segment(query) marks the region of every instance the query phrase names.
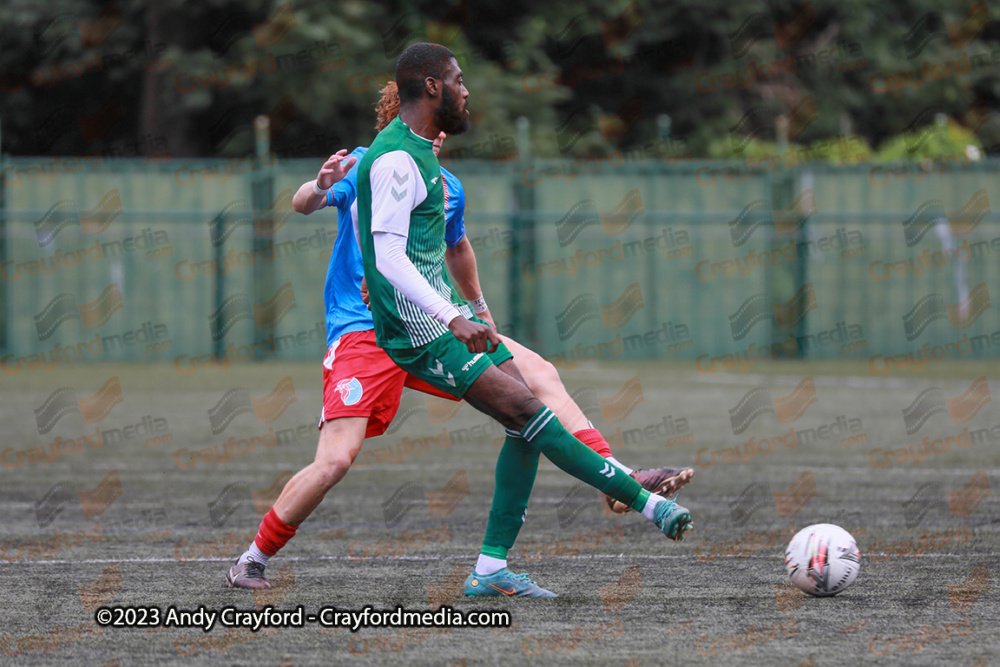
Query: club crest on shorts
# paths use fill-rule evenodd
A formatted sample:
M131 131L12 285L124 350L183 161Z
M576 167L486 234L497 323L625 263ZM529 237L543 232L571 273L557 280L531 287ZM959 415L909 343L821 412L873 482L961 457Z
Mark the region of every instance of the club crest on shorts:
M361 384L355 377L348 379L342 379L336 384L335 388L339 393L344 404L349 406L356 404L361 400L363 393L363 389Z

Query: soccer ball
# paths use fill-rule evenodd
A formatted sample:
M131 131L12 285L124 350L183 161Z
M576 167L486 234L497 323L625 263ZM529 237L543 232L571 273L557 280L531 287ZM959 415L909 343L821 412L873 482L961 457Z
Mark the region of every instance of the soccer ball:
M820 597L833 596L847 588L855 581L860 569L860 553L853 536L841 527L830 524L813 524L799 531L790 542L785 553L785 566L792 583L807 594Z

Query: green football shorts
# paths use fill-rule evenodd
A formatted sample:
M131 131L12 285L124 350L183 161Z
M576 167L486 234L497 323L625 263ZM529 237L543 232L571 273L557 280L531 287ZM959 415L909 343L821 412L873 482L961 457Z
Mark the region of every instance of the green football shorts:
M472 383L491 365L498 365L514 356L502 342L494 352L470 353L466 345L457 339L450 331L449 332L423 346L410 349L388 349L384 350L396 365L416 377L447 393L459 398L465 395ZM473 317L473 321L486 324L483 320Z

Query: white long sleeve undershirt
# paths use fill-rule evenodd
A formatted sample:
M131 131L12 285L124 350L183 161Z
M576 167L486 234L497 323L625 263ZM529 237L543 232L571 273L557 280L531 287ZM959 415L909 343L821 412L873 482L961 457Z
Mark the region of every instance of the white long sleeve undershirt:
M424 312L446 326L456 317L462 316L455 306L436 292L411 262L406 253L407 237L389 232L373 232L374 249L377 269L396 289Z

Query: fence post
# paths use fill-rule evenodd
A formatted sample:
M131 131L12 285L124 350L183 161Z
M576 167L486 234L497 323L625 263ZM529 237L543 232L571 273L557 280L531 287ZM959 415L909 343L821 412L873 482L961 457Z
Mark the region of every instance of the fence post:
M7 229L8 225L5 195L6 195L6 179L4 178L0 184L0 267L7 260ZM0 283L0 350L6 351L8 344L8 321L7 312L8 308L7 289L7 281L3 279ZM0 174L3 174L5 160L2 142L2 132L0 132Z
M273 206L274 175L267 162L270 149L270 129L269 116L260 115L254 118L254 127L256 158L260 164L260 169L256 170L252 182L251 215L254 229L252 245L253 256L267 257L266 252L270 243L273 254L273 237L274 228ZM254 304L263 304L275 296L275 261L264 261L254 267L253 278ZM266 335L272 335L275 324L273 320L274 309L265 309L260 312L261 320L255 312L255 327L254 342L263 345Z
M222 242L225 224L226 207L214 217L213 223L212 238L219 239L218 243L213 244L215 249L215 267L223 267L225 251L225 241ZM221 314L221 310L225 297L225 272L216 269L215 276L214 313ZM220 336L214 342L214 358L221 360L225 352L225 345L224 336ZM217 326L215 331L219 330Z
M775 176L772 182L772 211L789 210L793 203L799 200L800 167L796 167L793 171ZM776 265L772 265L771 269L767 271L768 289L772 303L787 302L806 282L806 258L795 256L787 270L791 284L791 294L785 295L779 294L780 289L774 282L774 272L778 270ZM781 155L789 149L790 121L788 116L780 116L775 119L778 150ZM797 227L791 238L794 247L801 241L808 238L807 227L809 216ZM789 315L795 317L798 323L790 333L798 339L804 336L807 313L799 317L798 311ZM800 358L804 356L803 351L796 346L792 357ZM789 215L795 215L800 211L791 211ZM777 219L774 227L777 229Z
M535 203L534 192L522 182L521 173L534 164L530 143L530 121L524 116L517 118L519 160L512 162L514 169L512 199L513 214L511 220L514 242L509 256L508 271L509 281L510 321L515 337L525 345L538 349L534 293L528 293L520 268L525 262L535 262L535 220L534 215Z
M806 263L808 258L796 255L789 264L775 263L765 269L766 287L772 304L788 302L806 282ZM800 210L791 211L791 207L800 198L798 168L792 171L773 174L771 184L771 205L774 212L787 211L789 215L802 215ZM804 337L807 314L801 313L799 304L793 304L794 311L787 315L797 321L795 327L789 331L775 329L773 318L770 323L771 330L768 340L778 343L787 332L798 338ZM793 245L793 253L797 247L797 244L807 238L808 215L805 221L790 237L786 237ZM804 357L803 351L796 346L794 353L788 356L799 358ZM777 231L777 220L775 220L774 238L778 240ZM786 280L779 279L783 274Z

